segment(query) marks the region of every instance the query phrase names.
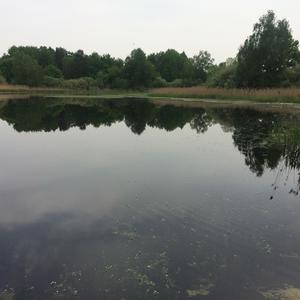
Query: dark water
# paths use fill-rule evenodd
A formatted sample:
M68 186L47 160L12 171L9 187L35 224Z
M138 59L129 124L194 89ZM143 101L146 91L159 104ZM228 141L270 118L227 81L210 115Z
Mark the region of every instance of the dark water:
M156 105L145 100L39 99L0 101L0 163L0 300L71 299L201 299L226 300L299 299L300 277L300 209L299 180L300 158L300 115L296 112L279 112L263 109L218 107L196 108Z

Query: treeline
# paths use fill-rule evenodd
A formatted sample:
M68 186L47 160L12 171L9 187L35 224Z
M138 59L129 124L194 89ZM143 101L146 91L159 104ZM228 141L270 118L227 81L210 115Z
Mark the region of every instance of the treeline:
M6 81L13 84L23 84L31 86L40 86L88 89L93 87L100 88L107 88L130 89L169 86L189 86L204 83L207 78L207 72L213 61L209 53L202 51L198 55L193 58L188 58L185 53L179 53L173 49L147 56L142 49L136 49L124 60L114 58L109 55L100 55L97 53L85 54L81 49L74 53L61 48L33 47L18 47L14 46L9 49L8 53L1 58L0 63L0 70Z
M180 53L173 49L148 55L141 49L135 49L125 60L114 58L109 55L101 55L94 53L87 55L81 50L70 52L63 48L35 47L12 47L0 59L0 82L33 86L59 87L73 89L111 88L124 89L141 89L155 87L182 87L200 85L231 88L236 87L243 88L286 87L300 85L300 59L299 42L293 39L291 28L286 20L277 20L274 12L270 11L262 17L254 27L253 32L240 48L236 57L227 59L225 63L215 64L211 55L206 51L201 51L193 57L188 57L184 52Z

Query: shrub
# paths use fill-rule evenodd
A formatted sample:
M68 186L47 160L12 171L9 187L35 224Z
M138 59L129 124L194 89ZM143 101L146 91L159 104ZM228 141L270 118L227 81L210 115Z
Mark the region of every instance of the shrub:
M290 85L293 85L300 86L300 64L297 64L296 66L287 70L286 75L287 79L290 83Z
M236 87L236 71L237 65L235 64L231 64L233 65L226 66L223 65L213 72L210 76L208 80L208 86L213 87L232 88Z
M168 84L166 80L161 77L156 77L153 82L153 84L152 84L154 88L166 87Z
M43 72L42 68L38 65L37 61L32 58L28 55L27 54L19 53L14 57L12 65L12 72L14 80L14 83L19 84L25 84L31 86L40 86L43 80Z
M47 87L60 87L62 84L63 80L61 78L57 78L49 76L44 76L43 85Z
M128 80L127 80L123 78L116 78L112 81L111 88L122 89L128 89L129 83L128 85Z
M72 79L63 81L62 86L63 88L72 89L88 90L97 87L97 82L95 79L88 77L81 77L83 78L76 79Z
M170 82L167 83L168 87L183 87L184 83L183 85L183 80L181 79L175 79L174 81Z
M63 78L63 76L62 71L55 66L53 65L48 65L48 66L44 68L44 75L49 77L56 78Z

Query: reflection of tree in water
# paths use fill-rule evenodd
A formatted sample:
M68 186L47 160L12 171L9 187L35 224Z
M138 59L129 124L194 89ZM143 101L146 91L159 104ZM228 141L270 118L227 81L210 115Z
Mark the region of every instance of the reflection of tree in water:
M272 113L263 113L249 109L222 109L215 112L217 114L220 121L225 120L227 124L230 121L233 132L233 140L235 145L238 149L245 157L245 162L247 166L249 166L251 170L259 176L263 174L265 168L273 169L276 168L281 157L281 150L268 143L268 139L278 125L281 121L281 115Z
M250 109L219 109L214 112L220 122L225 121L226 125L230 124L231 129L233 132L233 140L235 145L245 157L245 164L258 176L262 176L266 168L277 171L273 186L274 192L278 190L279 186L282 182L285 186L292 175L296 187L290 190L290 194L298 195L300 180L299 176L300 164L300 135L299 120L297 116L283 113L265 113ZM272 194L271 199L275 196Z
M147 123L152 119L154 111L154 105L147 101L139 100L130 100L124 108L123 110L125 119L125 124L131 129L133 133L138 134L139 134L143 133L146 128Z
M58 129L62 131L66 131L72 127L78 127L84 130L89 124L96 127L103 126L110 126L116 122L120 122L124 120L126 125L137 135L143 133L147 126L155 127L171 131L177 128L183 128L186 124L190 123L193 129L195 129L199 132L205 132L211 123L204 109L182 108L169 105L160 107L156 106L147 100L139 99L106 100L102 101L98 100L91 101L73 102L69 100L55 99L39 101L33 100L9 101L0 111L0 117L13 125L16 130L20 132L37 131L53 131Z
M281 157L280 161L278 165L278 170L276 178L272 188L276 191L279 187L280 182L283 181L285 186L286 185L290 177L293 177L295 187L290 189L289 193L298 196L300 191L300 172L299 174L300 166L300 128L295 124L291 124L290 126L278 128L274 134L272 138L272 142L280 149L281 153Z
M261 176L266 169L276 169L277 167L285 173L289 173L288 169L295 170L300 170L300 156L299 152L300 138L299 121L296 115L283 113L263 112L254 109L230 108L217 108L208 110L203 108L179 107L170 105L158 106L144 99L99 100L85 99L51 99L40 101L36 99L18 101L14 100L8 101L0 110L0 118L7 121L18 131L40 131L67 130L73 127L84 129L91 124L96 127L105 126L110 126L114 123L123 121L136 134L142 134L147 126L154 127L170 131L181 128L188 124L199 133L205 133L213 123L218 123L222 126L223 130L232 132L233 143L245 157L245 163L257 176Z

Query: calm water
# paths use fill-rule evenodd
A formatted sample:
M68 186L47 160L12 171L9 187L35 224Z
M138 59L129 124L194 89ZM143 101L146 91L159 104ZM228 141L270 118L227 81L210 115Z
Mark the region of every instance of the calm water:
M145 100L31 99L0 102L0 163L0 300L73 299L185 299L230 300L297 299L300 286L300 209L299 180L300 158L300 115L296 112L289 113L241 108L186 108L167 105L155 105Z

